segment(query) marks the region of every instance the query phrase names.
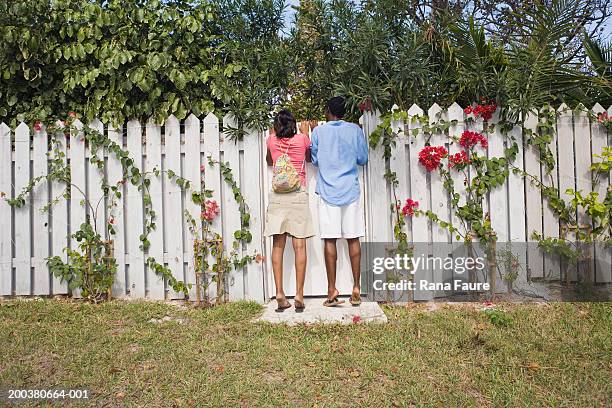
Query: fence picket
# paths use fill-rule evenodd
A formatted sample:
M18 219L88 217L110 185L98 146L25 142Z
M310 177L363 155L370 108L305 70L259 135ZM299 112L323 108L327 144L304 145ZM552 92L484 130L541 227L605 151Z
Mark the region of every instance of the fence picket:
M70 197L70 223L69 221L70 233L69 241L71 250L78 250L78 243L73 236L80 228L82 224L86 222L86 216L87 212L86 207L86 174L85 170L86 160L85 142L84 142L82 129L83 125L78 119L73 123L77 129L76 134L71 134L69 147L70 167L71 180ZM80 290L76 289L73 292L73 296L80 297Z
M422 131L420 120L423 114L423 110L414 103L408 111L408 124L411 137L409 149L411 194L413 200L418 201L420 210L427 211L431 209L430 202L430 194L427 181L428 175L424 167L419 164L418 154L425 147L425 138ZM425 249L430 241L430 227L427 217L413 217L412 224L412 231L413 243L419 245L420 249ZM428 300L433 298L433 292L428 291L414 290L414 300ZM414 276L415 281L423 280L432 281L431 271L426 271L419 269ZM431 249L427 247L427 252Z
M444 182L440 174L430 173L431 205L432 211L436 212L442 220L446 222L450 221L450 214L448 204L449 198L448 193L444 186ZM432 223L431 227L432 231L432 252L435 258L443 259L449 255L447 246L442 244L450 243L450 235L447 229L440 227L437 223ZM428 111L429 124L441 123L448 120L447 115L438 104L434 103ZM443 269L441 265L436 265L433 271L432 270L434 282L444 282L452 280L453 275L453 271ZM434 132L431 136L430 143L435 146L444 146L448 151L450 144L447 135L443 132ZM440 291L436 291L435 296L443 296L444 292Z
M215 162L220 160L219 120L213 113L209 113L203 120L205 164L204 179L205 189L213 191L211 199L222 205L221 196L221 177L218 164L211 166L208 164L209 159ZM214 233L222 234L222 220L226 209L222 209L222 214L213 220L210 227ZM208 298L212 300L216 299L217 286L216 282L213 282L213 276L207 276L208 290ZM211 254L207 260L211 266L216 262Z
M262 173L264 169L262 166L263 150L262 144L263 136L261 132L254 130L249 130L244 141L244 177L248 177L243 186L243 192L246 198L250 216L250 228L252 235L252 241L246 245L247 254L263 253L263 242L264 214L261 196L261 191L266 191L266 187L264 186ZM264 301L264 267L263 262L255 262L247 265L246 272L245 299L259 301Z
M230 188L227 183L223 183L222 188L223 205L224 205L223 229L224 245L227 252L231 252L234 239L234 232L240 229L241 225L239 214L239 207ZM239 185L240 182L240 174L239 157L240 143L230 139L226 129L233 128L237 128L237 122L232 116L226 115L223 119L224 134L220 146L223 153L223 161L228 163L232 171L234 178ZM243 298L244 294L244 270L234 270L228 278L225 289L229 294L230 300L238 300ZM239 256L242 254L242 248L237 249Z
M596 262L595 267L595 281L599 283L608 282L612 282L612 253L603 245L595 245ZM606 129L594 119L591 124L592 154L602 154L603 148L608 146L607 134ZM599 175L598 182L594 187L594 191L598 192L598 198L601 202L606 195L607 187L610 183L609 175L605 176ZM605 110L598 102L592 109L595 115L605 112Z
M193 192L201 192L201 181L200 162L201 158L200 147L201 145L200 140L201 136L200 131L200 121L196 116L192 114L185 120L185 148L184 177L190 181L190 187ZM194 265L194 242L195 238L189 228L186 217L182 217L185 221L183 226L186 239L185 248L187 268L186 273L186 282L193 284L190 293L190 299L196 299L196 289L195 285L196 281ZM194 203L191 198L191 194L186 193L185 200L185 209L199 224L200 220L200 207Z
M185 276L183 260L183 239L182 222L178 221L183 219L182 206L182 189L175 183L169 180L166 185L166 194L164 194L166 212L164 217L165 223L167 260L168 266L177 280L184 280ZM181 167L181 145L180 124L177 118L173 114L166 120L165 127L165 169L174 171L177 175L182 176ZM171 298L184 298L183 294L171 291Z
M511 168L508 177L508 194L507 198L509 203L509 242L520 244L512 246L514 254L517 256L520 269L517 277L518 283L526 283L527 254L526 248L522 243L527 241L526 225L527 213L525 206L526 194L525 180L521 174L516 174ZM525 171L524 154L524 149L522 129L519 125L515 125L509 132L507 141L510 148L515 142L518 149L515 160L511 165L520 171ZM512 281L507 284L512 286Z
M154 228L149 235L150 246L147 255L155 258L158 262L162 262L164 253L163 240L163 207L162 172L161 135L161 127L155 123L154 119L150 118L147 122L145 128L145 140L146 156L144 162L143 172L147 173L150 179L149 192L151 199L151 209L155 213ZM154 299L163 300L165 296L164 279L159 276L150 268L146 267L146 286L149 299Z
M560 115L558 121L557 129L558 147L558 160L556 168L553 172L558 169L558 175L559 179L558 183L559 193L562 199L567 199L566 190L570 188L575 190L574 149L574 135L572 121L572 113L565 104L562 104L558 111ZM559 237L559 223L557 218L548 205L544 205L544 232L547 237ZM559 276L559 266L560 264L558 256L550 255L545 256L545 269L548 277L554 278ZM567 275L561 275L561 277L575 282L577 276L576 271L576 266L562 260L561 270L566 270ZM565 232L567 238L573 241L576 237L572 231Z
M391 122L392 131L397 133L396 144L391 147L390 166L390 171L396 173L397 183L395 190L395 197L391 198L398 201L395 203L401 207L404 205L406 199L410 197L409 167L409 161L407 153L407 146L410 136L406 134L404 121L395 120ZM412 238L412 232L410 227L411 219L407 217L404 229L409 242ZM395 104L393 110L399 109Z
M125 238L126 242L126 256L128 261L129 267L126 272L128 288L126 293L132 298L144 298L146 294L144 255L141 249L141 244L140 237L144 230L143 219L144 215L143 204L143 195L139 188L140 181L135 186L129 179L127 183L127 193L125 197L126 219L126 225L129 226L126 230ZM128 122L127 127L127 150L134 161L135 166L142 170L142 127L138 120L134 119ZM163 260L157 259L161 264Z
M509 184L505 182L501 185L491 190L489 194L489 203L491 223L493 230L497 233L497 238L500 243L504 243L508 241L509 235L509 216L508 212L509 204L508 188ZM499 124L499 109L497 109L489 123L495 125L494 130L490 136L488 150L489 159L496 158L504 158L505 154L506 144L505 137L502 133ZM496 279L495 286L497 292L505 291L504 282L497 272L495 275Z
M13 270L12 255L12 208L6 203L0 201L0 296L12 295L12 274ZM0 195L4 195L6 199L11 197L12 183L12 152L11 129L4 123L0 123Z
M542 252L537 246L537 241L532 238L533 233L543 234L543 208L543 203L540 189L535 182L527 178L525 186L526 195L525 198L526 222L526 230L528 245L528 257L529 267L527 271L527 279L544 276L544 257ZM525 172L539 180L541 179L541 168L539 160L539 154L535 146L531 145L525 145L524 155L525 159ZM526 131L537 131L538 119L537 115L530 113L527 118L524 124ZM526 136L523 140L527 140Z
M51 221L50 226L52 243L51 250L51 255L60 257L63 262L67 262L67 253L65 251L69 244L69 226L68 203L64 197L65 193L69 191L70 187L65 183L55 181L51 183L51 198L58 200L51 208ZM67 140L65 134L60 131L55 135L56 145L51 147L63 155L62 160L65 165L68 159L67 154ZM64 294L68 293L68 284L59 277L53 277L52 284L52 294Z
M593 191L591 175L591 133L588 112L582 107L574 113L574 122L575 166L576 190L585 193ZM578 265L578 269L581 273L582 279L586 279L593 283L595 276L594 249L593 245L588 245L582 249L589 252L589 261L582 262ZM591 220L589 216L583 211L579 211L577 217L578 225L589 225ZM561 194L566 193L562 189Z
M113 250L115 258L117 261L117 271L112 290L113 297L125 298L127 286L126 273L126 235L124 207L124 201L127 193L127 187L124 178L123 169L120 161L115 157L111 155L108 160L107 175L109 185L114 186L118 186L121 196L116 202L116 206L109 210L109 218L113 217L115 234L111 238L114 242ZM123 126L109 127L108 132L109 139L123 148Z
M48 203L48 199L49 189L47 180L43 179L35 188L32 193L33 213L33 252L32 266L34 271L33 290L33 295L49 295L51 287L50 272L45 260L49 255L49 211L43 211L43 207ZM44 128L39 131L34 133L33 142L33 178L42 177L46 177L48 171L47 152L48 140L46 131Z

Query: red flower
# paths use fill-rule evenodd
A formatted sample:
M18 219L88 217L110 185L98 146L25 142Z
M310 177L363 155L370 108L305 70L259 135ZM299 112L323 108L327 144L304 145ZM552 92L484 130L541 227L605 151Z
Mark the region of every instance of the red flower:
M366 99L366 100L358 104L358 107L361 112L367 111L371 111L372 109L372 104L370 99Z
M207 168L203 165L201 165L200 168L200 173L204 173L204 170Z
M114 225L115 223L115 218L113 217L112 216L109 220L109 224Z
M361 318L360 315L356 315L354 316L353 316L352 320L354 324L356 324L360 322L361 322Z
M481 104L474 104L476 105L466 107L463 111L467 114L473 114L477 117L480 117L485 120L491 120L493 113L497 110L497 105L493 102L488 102L485 98L481 98Z
M35 122L34 129L36 132L40 132L42 129L42 123L40 121L36 121L38 122Z
M466 130L462 134L460 138L459 143L463 148L468 149L472 148L479 142L483 148L488 148L488 142L485 136L479 133Z
M439 167L442 158L446 157L448 153L444 147L440 146L427 146L423 148L419 154L419 161L422 165L426 167L427 171L432 171Z
M220 210L219 206L215 200L206 200L203 211L202 210L201 217L202 219L210 222L214 220L219 214Z
M72 118L76 118L76 113L72 111L70 111L69 113L68 111L68 116Z
M405 216L414 216L415 212L419 205L419 202L408 198L403 208L402 209L402 214Z
M469 164L470 160L467 154L463 149L462 151L455 154L449 156L449 168L451 168L457 166L461 166L467 164Z
M610 119L609 115L605 112L598 114L598 122L603 123L605 121L611 120Z

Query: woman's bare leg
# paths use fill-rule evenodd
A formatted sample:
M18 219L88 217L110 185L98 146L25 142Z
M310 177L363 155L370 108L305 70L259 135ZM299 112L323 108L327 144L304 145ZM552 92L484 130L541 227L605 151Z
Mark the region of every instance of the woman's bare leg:
M302 238L298 238L292 237L292 243L295 255L296 281L296 290L295 299L300 302L303 302L304 296L304 286L307 262L306 239Z
M277 301L280 299L284 299L285 295L283 287L283 256L287 238L286 234L278 234L273 236L272 262L273 272L276 290L276 297Z

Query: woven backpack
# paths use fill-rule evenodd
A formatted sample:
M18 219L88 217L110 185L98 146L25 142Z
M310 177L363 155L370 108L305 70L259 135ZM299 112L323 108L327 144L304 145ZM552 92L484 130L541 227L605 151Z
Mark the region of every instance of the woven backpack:
M301 181L298 172L291 162L288 152L291 142L290 142L285 152L278 157L274 165L272 183L272 188L275 193L290 193L299 190L301 186Z

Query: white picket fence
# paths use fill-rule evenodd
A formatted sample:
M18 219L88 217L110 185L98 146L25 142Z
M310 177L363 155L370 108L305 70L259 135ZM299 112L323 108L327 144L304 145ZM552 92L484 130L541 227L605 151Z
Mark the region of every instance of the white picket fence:
M222 180L218 165L210 168L207 157L228 162L246 197L250 208L253 239L243 250L249 253L263 253L262 224L262 196L261 191L264 155L262 137L258 132L251 132L238 144L220 134L219 118L210 113L203 121L192 115L182 123L171 115L162 127L150 121L144 125L135 120L127 122L127 129L105 127L98 119L89 124L129 151L137 166L147 173L154 169L171 170L190 181L194 189L199 189L203 164L206 189L213 190L213 198L223 206L222 214L213 222L213 229L224 235L226 248L232 244L234 231L241 227L238 206L228 185ZM0 295L46 295L67 293L66 285L50 275L44 259L57 254L66 258L64 248L77 246L71 236L86 219L87 208L81 204L82 196L76 187L71 188L71 201L60 200L48 213L38 210L63 190L64 186L41 183L35 189L24 207L14 209L4 202L0 204ZM112 295L119 297L162 299L181 297L167 288L167 284L146 267L145 256L140 248L144 220L143 193L127 182L119 206L114 212L116 234L113 238L118 268ZM153 210L157 213L157 228L148 236L151 243L148 254L169 267L176 278L189 283L196 283L193 262L193 240L183 212L187 210L197 219L201 210L163 172L160 177L151 177L150 192ZM33 132L23 122L13 131L4 124L0 125L0 191L13 198L27 185L31 178L46 174L48 170L47 137L45 131ZM105 174L89 161L90 152L83 139L77 136L65 147L74 184L87 194L94 206L103 195L100 185L103 177L112 185L123 179L121 163L106 153L107 166ZM244 298L262 301L264 297L264 265L253 263L232 276L229 294L232 299ZM96 219L98 231L102 231L109 215L104 213ZM231 117L224 117L223 127L236 126Z
M229 139L220 129L234 125L230 116L221 121L211 113L202 120L192 115L182 123L171 115L161 127L150 121L144 124L134 120L127 123L127 129L107 127L97 120L90 124L127 149L144 172L159 168L176 172L197 187L201 176L200 166L204 165L205 184L222 207L221 216L214 221L213 228L225 236L225 246L232 245L233 232L240 228L238 205L217 166L210 168L207 156L229 163L245 197L251 216L252 242L240 250L262 253L268 261L248 265L245 269L232 274L228 287L230 299L250 299L262 301L274 295L270 261L270 241L262 236L269 179L265 161L265 134L251 130L239 143ZM64 189L61 185L43 183L37 186L24 207L13 208L4 202L0 202L0 296L67 294L66 285L50 275L44 259L57 254L65 258L64 248L76 246L71 236L86 219L87 210L80 202L78 189L73 188L71 201L61 200L46 213L39 209ZM116 297L162 299L181 297L146 267L139 237L143 230L143 195L136 187L126 182L123 197L115 213L116 233L114 239L118 270L113 290ZM184 215L185 209L197 217L199 209L163 172L160 177L153 177L150 189L153 209L157 215L157 229L151 233L148 255L164 262L178 279L194 284L192 239ZM512 173L507 184L491 192L487 206L500 241L527 242L534 230L549 236L559 236L559 224L552 212L542 201L539 190ZM591 191L590 157L610 144L610 136L599 124L590 122L586 114L563 111L557 124L556 140L551 147L559 162L552 175L561 191L569 187ZM48 172L47 139L45 131L34 132L24 123L13 130L4 124L0 124L0 191L14 198L32 178ZM418 151L423 147L424 137L409 137L409 131L419 126L409 121L392 125L408 131L401 134L389 164L398 177L398 199L412 198L420 202L420 208L450 217L447 195L438 176L429 176L418 163ZM370 152L370 161L362 177L368 241L389 242L393 240L390 206L392 189L383 181L386 165L380 148ZM102 173L89 161L90 153L82 138L76 137L64 146L71 169L72 182L88 195L90 201L97 202L102 195L101 179L113 184L122 179L121 163L107 155L106 171ZM316 238L309 241L307 295L323 295L325 273L320 242ZM444 230L432 225L424 218L416 218L407 224L408 239L414 242L452 242L453 238ZM461 106L454 104L446 111L434 104L427 113L433 123L438 115L459 122L449 130L451 135L458 135L466 128L482 129L482 122L467 123ZM536 253L523 255L529 261L532 277L559 277L559 259ZM533 148L521 144L516 165L533 174L541 174L540 165ZM502 156L506 143L498 131L489 137L488 156ZM594 266L597 282L612 282L610 261ZM378 115L367 113L361 121L367 137L379 123ZM338 285L350 289L348 261L342 257ZM445 135L434 135L430 143L447 145L452 153L458 149ZM311 195L314 190L314 168L308 166ZM412 116L425 114L416 104L408 112ZM101 231L108 215L104 214L95 221ZM520 140L522 131L517 127L511 133ZM597 188L603 196L607 186L606 181ZM594 112L604 111L601 106L595 105ZM536 127L532 117L527 126Z
M398 140L392 151L389 166L397 175L398 183L396 191L399 200L410 198L419 202L419 209L433 211L444 220L454 222L449 206L450 198L439 175L427 173L425 169L418 161L418 153L426 145L422 130L413 138L413 129L420 129L420 124L412 117L427 115L431 125L441 119L458 122L449 129L448 134L433 134L429 144L446 146L451 155L459 151L461 147L449 140L449 136L460 136L465 129L479 131L483 130L483 120L467 121L462 107L455 103L446 110L435 104L426 112L415 104L408 111L408 121L391 123L394 130L400 131ZM550 185L550 178L563 195L568 188L584 191L593 191L591 172L592 154L601 154L603 147L612 145L612 135L607 133L605 128L595 121L591 121L586 111L573 112L563 105L559 108L559 115L554 139L550 147L558 163L550 176L543 177L544 184ZM497 233L499 242L533 242L531 235L534 231L549 237L560 237L560 225L553 212L543 200L540 190L522 177L511 172L507 183L491 192L484 207L485 212L489 212L493 228ZM392 201L390 185L380 182L385 170L385 163L380 150L371 153L367 171L368 183L367 201L368 239L375 242L388 242L393 240L392 214L389 205ZM532 278L559 278L561 270L560 259L556 256L543 254L537 245L524 245L526 253L519 255L521 262ZM454 238L448 231L433 224L425 217L416 217L407 222L405 230L409 241L414 243L439 242L453 243ZM522 142L522 129L517 125L509 134L519 141L519 151L514 165L539 178L544 174L535 147ZM601 251L591 268L597 282L612 282L612 251L597 245L595 251ZM509 144L496 126L494 134L488 136L488 157L502 157ZM379 114L368 114L363 116L363 126L366 134L370 134L380 122ZM601 200L605 196L610 178L600 181L596 189ZM537 116L531 116L525 125L531 129L536 130ZM464 177L456 172L453 183L460 188L464 182ZM576 265L569 268L570 280L576 281ZM606 112L598 103L592 110L596 113ZM441 276L423 276L423 279L441 281ZM492 118L492 124L498 121L497 114ZM422 294L425 299L432 294ZM607 111L612 114L612 106Z

